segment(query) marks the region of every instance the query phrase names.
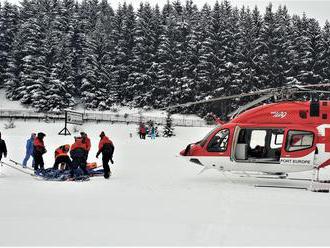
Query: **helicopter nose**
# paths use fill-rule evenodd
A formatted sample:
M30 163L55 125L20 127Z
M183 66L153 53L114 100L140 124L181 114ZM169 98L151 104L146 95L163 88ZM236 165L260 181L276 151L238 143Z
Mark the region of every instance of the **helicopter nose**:
M187 145L187 147L185 149L180 152L181 157L182 156L186 156L190 155L191 145L193 144L191 144Z

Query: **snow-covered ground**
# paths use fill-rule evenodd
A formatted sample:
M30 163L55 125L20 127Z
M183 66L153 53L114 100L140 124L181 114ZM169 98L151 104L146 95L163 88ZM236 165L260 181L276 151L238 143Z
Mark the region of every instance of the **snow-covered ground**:
M137 125L117 125L89 123L81 127L91 136L92 146L89 161L95 161L99 133L103 130L113 141L116 147L112 169L113 175L109 181L101 177L93 178L87 182L50 182L37 180L33 177L4 166L0 168L0 246L73 246L132 246L176 246L269 245L298 245L303 246L330 245L328 234L330 227L330 195L301 190L287 189L269 189L255 188L254 184L274 184L307 186L305 182L272 180L249 178L229 173L224 174L209 170L198 176L201 167L188 163L178 156L179 151L188 144L203 137L210 128L176 128L176 137L141 140L135 135ZM0 128L9 150L8 158L20 161L23 159L25 142L31 132L46 132L45 144L48 150L45 159L48 166L52 166L54 149L58 146L73 141L73 136L58 136L57 132L63 127L63 123L52 123L15 121L16 129L3 129L5 121L0 121ZM305 173L297 176L307 177L311 173ZM129 133L135 134L131 139Z

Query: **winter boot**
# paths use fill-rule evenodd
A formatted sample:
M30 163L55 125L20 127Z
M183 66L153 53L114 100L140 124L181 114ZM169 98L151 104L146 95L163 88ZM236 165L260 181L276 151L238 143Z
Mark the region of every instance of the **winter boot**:
M109 179L110 175L110 173L109 172L105 172L104 174L104 178L107 179Z

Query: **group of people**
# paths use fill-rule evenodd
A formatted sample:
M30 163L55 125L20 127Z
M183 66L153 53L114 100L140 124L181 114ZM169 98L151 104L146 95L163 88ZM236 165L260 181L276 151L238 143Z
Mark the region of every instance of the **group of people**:
M88 175L87 166L87 161L90 149L91 149L91 143L90 139L85 132L81 132L79 137L75 137L75 141L72 145L66 144L59 146L55 151L55 160L53 168L57 170L61 165L60 169L65 170L70 170L70 174L73 178L75 172L79 167L85 175ZM44 140L45 134L41 132L37 134L32 133L30 138L26 141L26 155L22 163L23 167L26 167L29 159L31 156L33 159L32 164L34 168L35 173L38 174L39 172L44 170L44 165L43 156L47 151L45 147ZM96 158L102 153L102 161L104 172L104 178L108 179L111 174L109 163L110 161L113 165L113 160L114 146L112 141L107 137L103 131L100 134L100 139L97 153Z
M151 138L151 139L155 139L156 135L157 137L158 132L158 128L153 125L152 125L148 128L144 123L140 123L139 128L139 135L140 139L145 139L147 134L149 134Z

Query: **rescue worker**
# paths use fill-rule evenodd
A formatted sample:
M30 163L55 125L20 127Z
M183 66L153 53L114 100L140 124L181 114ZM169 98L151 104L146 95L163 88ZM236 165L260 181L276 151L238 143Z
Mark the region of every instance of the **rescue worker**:
M70 173L71 177L73 177L75 171L78 167L82 169L82 170L85 175L89 175L88 174L86 167L86 158L87 150L85 142L84 144L81 137L75 137L75 142L71 145L70 152L71 158L72 160Z
M110 160L112 164L114 163L113 160L114 146L111 140L107 137L103 131L102 131L100 135L100 140L98 148L99 149L96 155L96 158L98 158L99 154L102 153L102 162L104 170L104 178L108 179L110 177L111 173L111 171L109 166L109 162Z
M33 147L34 141L36 137L36 134L34 133L32 133L30 138L26 141L26 154L24 159L22 163L24 169L25 168L27 167L27 163L31 156L32 156L32 167L34 167L33 151Z
M41 170L44 170L44 167L43 154L47 152L44 144L44 140L43 139L47 135L41 132L37 134L37 136L34 141L33 146L34 167L34 169L35 173L38 173L39 165Z
M87 164L88 155L91 148L91 143L90 139L85 132L81 132L80 135L81 133L82 142L85 144L87 153L86 154L86 162Z
M7 156L7 149L5 141L1 138L1 131L0 134L0 162L2 159L3 154L6 159Z
M60 163L61 164L66 164L65 169L71 168L71 160L68 154L68 153L70 149L70 145L68 144L58 147L55 151L55 162L53 166L53 168L57 170Z

